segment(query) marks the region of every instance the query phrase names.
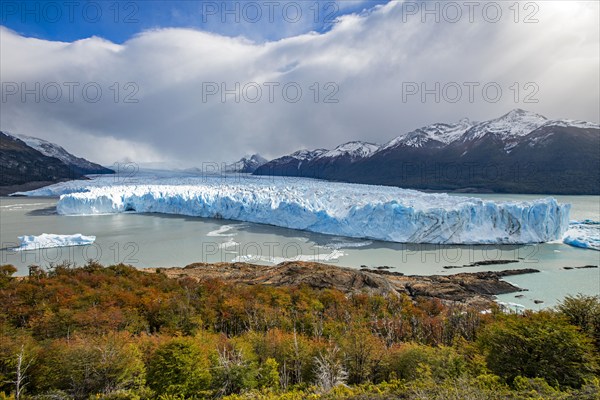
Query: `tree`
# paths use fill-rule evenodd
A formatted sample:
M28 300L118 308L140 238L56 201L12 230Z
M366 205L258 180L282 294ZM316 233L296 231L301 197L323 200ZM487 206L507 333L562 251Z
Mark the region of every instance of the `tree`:
M356 328L350 330L341 340L342 351L344 354L344 363L348 372L348 383L353 384L360 384L372 380L376 367L381 364L380 359L382 358L384 345L381 340L376 337L368 330L364 328Z
M326 392L339 385L345 385L348 374L344 367L339 355L340 352L338 346L334 346L315 357L316 371L316 384Z
M231 348L226 347L219 350L216 360L214 382L214 386L219 395L227 395L240 392L244 389L251 389L257 387L257 379L258 371L255 363L246 360L241 350L235 347Z
M165 394L189 397L209 389L212 377L208 367L208 358L191 339L177 338L159 346L149 361L147 377L148 385L159 395Z
M396 377L404 380L411 381L416 380L422 377L421 369L426 369L431 375L432 379L439 382L449 378L455 379L462 375L467 369L466 360L454 348L445 346L435 347L414 343L407 343L399 346L394 346L388 350L387 358L387 362L390 372Z
M74 337L69 340L56 340L39 355L39 365L33 373L32 379L37 391L60 390L64 391L76 399L88 399L90 395L101 394L109 394L123 390L135 390L144 386L145 369L138 348L130 340L127 334L110 334L105 336L95 337Z
M491 371L504 378L511 384L517 376L529 378L542 378L551 384L558 384L564 386L579 387L584 383L585 379L591 376L596 369L594 357L594 349L589 338L580 332L577 327L568 323L564 318L551 312L544 311L536 313L529 313L523 316L511 315L490 325L484 330L479 339L480 344L486 353L486 362Z
M597 349L600 350L600 296L588 296L580 294L576 296L568 296L559 304L557 308L559 312L566 316L570 323L579 327L593 338Z
M36 366L39 348L26 331L18 329L14 330L9 327L4 325L0 325L0 392L14 393L15 399L22 399L26 387L29 392L31 382L31 376Z
M271 358L267 358L265 362L261 366L259 370L258 377L258 386L261 388L265 388L278 389L280 386L280 376L278 371L279 365L275 359Z
M25 348L23 344L17 356L16 364L15 379L12 383L14 383L15 387L15 400L20 400L24 389L27 384L25 382L27 378L27 372L33 361L32 357L28 360L26 359Z
M16 271L17 273L17 268L10 264L0 265L0 276L7 277L11 277Z
M11 279L13 274L17 272L17 268L12 265L8 264L4 265L0 265L0 289L5 287Z

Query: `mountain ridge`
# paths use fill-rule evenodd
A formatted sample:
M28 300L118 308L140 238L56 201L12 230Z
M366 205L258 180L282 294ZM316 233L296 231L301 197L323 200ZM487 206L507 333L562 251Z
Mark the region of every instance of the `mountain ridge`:
M514 109L499 117L487 121L473 122L465 118L455 123L434 123L397 136L375 150L349 160L348 157L329 157L325 163L321 155L330 153L334 150L318 150L319 154L309 150L298 152L272 160L258 168L254 173L260 175L299 176L356 183L387 185L422 190L445 191L474 191L509 193L599 194L600 168L600 126L595 123L565 119L551 120L539 114L519 109ZM366 143L355 141L339 145L336 149L351 143Z
M103 174L114 173L114 171L73 155L60 146L42 139L26 136L24 141L21 137L0 130L0 195L6 195L14 192L33 189L62 181L84 178L88 174Z
M107 174L114 173L114 171L110 169L89 161L81 157L78 157L70 153L61 146L59 145L40 138L24 135L13 135L20 139L29 146L39 151L43 154L49 157L53 157L58 159L67 165L71 166L79 172L83 174Z
M269 161L260 155L261 154L255 153L257 154L247 155L243 157L239 160L233 163L229 164L225 166L225 172L251 173L252 173L259 167Z

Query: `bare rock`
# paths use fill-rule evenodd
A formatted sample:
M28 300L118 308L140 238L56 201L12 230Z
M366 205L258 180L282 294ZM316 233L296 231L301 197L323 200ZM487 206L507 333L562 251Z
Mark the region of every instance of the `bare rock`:
M304 285L316 289L335 289L347 294L360 293L401 295L406 294L415 299L420 297L440 299L445 302L458 302L472 304L489 305L495 295L522 291L523 290L501 279L506 276L539 272L533 269L511 270L495 272L462 273L453 275L409 276L386 270L354 269L312 262L294 262L281 263L275 266L268 266L245 263L195 263L182 268L165 268L160 271L173 279L184 277L199 280L219 280L231 283L250 285L267 285L279 287L299 287Z

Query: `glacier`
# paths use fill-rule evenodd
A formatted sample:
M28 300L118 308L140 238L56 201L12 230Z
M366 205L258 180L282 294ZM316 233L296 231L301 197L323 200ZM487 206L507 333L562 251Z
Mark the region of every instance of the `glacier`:
M12 250L17 251L36 250L40 249L59 247L75 246L92 244L96 240L96 236L85 236L81 234L66 235L50 234L44 233L40 235L26 235L18 237L20 244L20 246Z
M327 182L309 179L264 177L265 178L230 179L220 176L213 178L161 179L144 184L102 186L100 180L91 186L75 188L66 186L57 204L57 212L62 215L86 215L130 212L175 214L251 222L340 236L405 243L462 244L524 244L545 242L561 239L568 226L570 205L560 204L552 198L523 202L494 202L476 198L455 196L389 187ZM225 230L214 234L226 235Z
M572 246L600 251L600 222L589 220L582 221L572 221L563 238L563 242Z

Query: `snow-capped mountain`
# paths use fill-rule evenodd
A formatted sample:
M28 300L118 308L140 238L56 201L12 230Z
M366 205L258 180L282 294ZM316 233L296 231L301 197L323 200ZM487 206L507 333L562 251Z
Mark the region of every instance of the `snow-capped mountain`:
M290 157L296 159L300 161L309 161L321 155L327 151L326 149L322 149L310 150L303 149L293 153L285 157Z
M63 163L76 169L83 174L96 174L113 173L115 172L102 166L91 162L83 158L77 157L70 153L60 146L42 139L25 135L12 135L15 136L24 142L29 146L37 150L47 156L56 158L63 162Z
M412 147L422 147L434 144L442 146L449 144L457 140L469 129L474 125L468 118L464 118L456 123L437 123L423 127L399 136L380 147L379 151L385 151L399 146Z
M495 119L476 123L463 119L455 123L436 123L400 135L380 147L362 142L350 142L330 150L302 151L270 161L257 169L254 174L301 176L359 183L380 184L419 189L445 190L492 191L520 193L541 193L598 194L600 190L597 183L600 179L600 126L595 123L565 119L551 120L541 115L520 109L515 109Z
M545 148L552 145L557 142L567 141L562 145L566 151L573 148L577 143L575 140L572 144L572 140L580 139L585 136L592 138L596 137L600 131L600 125L589 122L574 120L563 119L559 120L552 120L548 121L525 136L520 140L519 145L531 147ZM583 154L587 149L578 149Z
M80 158L76 157L65 151L62 147L40 139L26 137L22 138L0 131L0 194L5 195L16 191L38 187L61 181L81 178L87 174L115 173L114 171Z
M306 174L305 167L311 163L314 159L328 151L324 149L310 150L303 149L282 157L278 158L276 162L272 164L272 161L268 162L257 168L254 174L270 175L274 173L269 172L270 167L274 167L278 170L274 174L285 176L298 176L298 172L302 171L302 174ZM257 171L264 171L261 173L257 173ZM268 164L270 166L265 168Z
M225 166L225 172L253 173L257 168L269 161L257 153L252 155L248 155L243 157L238 161L234 163Z
M600 129L600 124L589 122L577 120L565 119L561 119L557 120L550 120L546 122L543 126L569 127L577 128L582 129Z
M40 152L28 146L21 140L11 135L6 134L0 131L0 194L5 195L17 190L11 190L10 187L26 184L32 182L46 182L46 184L63 179L70 179L70 172L69 167L59 160L55 158L46 156Z
M348 157L352 161L370 156L372 154L379 149L378 145L371 143L359 141L353 141L337 146L335 149L328 151L316 156L317 159L329 159L341 157Z
M543 125L548 121L546 117L538 114L520 109L515 109L498 118L477 124L469 129L460 139L464 142L468 142L480 139L487 135L491 135L505 144L504 148L507 152L518 142L520 137L524 136Z

